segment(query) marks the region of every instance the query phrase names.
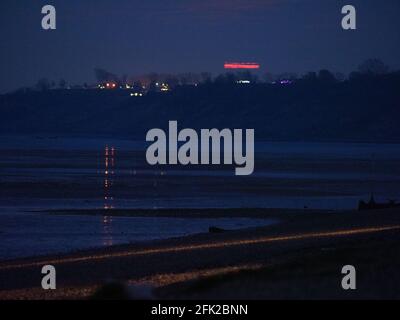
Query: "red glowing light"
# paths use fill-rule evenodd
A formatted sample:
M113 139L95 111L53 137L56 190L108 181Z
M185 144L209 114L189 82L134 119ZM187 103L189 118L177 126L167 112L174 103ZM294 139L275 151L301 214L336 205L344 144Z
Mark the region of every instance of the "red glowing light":
M227 62L224 64L224 68L227 69L258 69L260 68L260 64L256 63L249 63L231 62Z

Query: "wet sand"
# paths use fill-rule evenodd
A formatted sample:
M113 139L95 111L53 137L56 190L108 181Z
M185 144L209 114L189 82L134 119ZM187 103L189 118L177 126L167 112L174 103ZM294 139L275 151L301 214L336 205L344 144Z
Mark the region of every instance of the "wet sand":
M283 223L271 226L213 234L201 234L180 238L117 246L104 249L84 251L71 254L23 259L0 263L0 299L80 299L90 297L98 287L112 279L130 286L147 286L146 295L158 299L227 299L246 298L250 299L359 298L400 298L400 267L400 209L361 212L351 211L336 212L296 211L252 209L232 210L218 210L219 215L226 217L241 215L252 216L279 217ZM346 292L340 288L342 265L354 264L359 272L358 289L354 292ZM47 264L53 264L57 270L57 290L47 291L41 289L41 267ZM155 216L173 214L173 212L153 211L140 213ZM125 210L114 214L140 214L136 211ZM139 289L137 296L143 296L145 290ZM89 212L79 210L76 214L89 214ZM198 212L191 213L198 216Z
M161 217L184 218L252 218L267 219L274 218L279 219L283 217L286 221L294 218L299 219L303 217L317 216L326 213L333 213L336 211L330 210L317 210L307 209L303 210L297 209L286 209L246 208L210 208L206 209L196 208L161 208L159 209L82 209L68 209L34 211L37 212L43 212L55 215L96 215L103 216L142 217Z

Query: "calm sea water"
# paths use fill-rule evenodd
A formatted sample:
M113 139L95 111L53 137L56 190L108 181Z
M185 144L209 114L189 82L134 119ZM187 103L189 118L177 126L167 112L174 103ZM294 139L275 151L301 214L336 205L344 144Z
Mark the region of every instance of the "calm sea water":
M253 226L272 222L249 219L191 219L117 218L86 216L54 216L25 212L31 210L66 208L206 208L260 207L275 208L346 209L355 208L360 199L367 199L372 191L378 200L400 199L400 145L387 144L319 143L256 143L255 170L254 175L239 177L234 175L234 166L150 167L145 160L145 144L126 140L48 138L0 137L0 259L73 250L90 247L175 236L206 231L210 225L232 228Z
M231 230L268 225L278 222L272 219L250 219L242 218L200 219L133 217L85 216L52 215L11 211L9 208L1 208L0 219L1 223L0 232L0 261L14 258L67 252L98 247L105 247L120 244L134 242L177 237L193 234L207 232L210 225Z

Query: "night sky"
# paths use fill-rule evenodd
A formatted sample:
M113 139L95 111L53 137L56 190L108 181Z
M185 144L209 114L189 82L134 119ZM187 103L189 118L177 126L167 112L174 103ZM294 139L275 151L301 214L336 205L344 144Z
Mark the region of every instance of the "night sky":
M368 58L376 57L381 59L393 68L400 68L400 0L394 0L224 0L61 0L0 0L0 93L35 84L40 77L47 77L56 81L63 78L72 83L94 82L93 68L100 67L118 74L138 75L151 72L197 72L208 71L215 74L223 71L223 63L228 60L257 62L262 64L262 72L303 72L325 68L338 72L348 73L356 68L359 63ZM341 7L346 4L353 4L357 9L357 31L344 31L341 27ZM57 10L57 31L45 31L41 29L41 7L47 4L53 4Z

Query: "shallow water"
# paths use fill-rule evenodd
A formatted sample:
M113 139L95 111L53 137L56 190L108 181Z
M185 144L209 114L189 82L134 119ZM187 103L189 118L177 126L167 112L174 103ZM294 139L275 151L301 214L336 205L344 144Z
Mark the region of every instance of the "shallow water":
M0 261L20 257L28 257L34 255L39 255L59 253L98 247L105 247L120 244L158 239L163 239L207 232L210 225L230 230L267 225L277 223L277 220L269 219L225 218L216 219L176 218L130 217L89 216L50 215L41 213L27 213L15 212L3 213L8 210L3 208L0 217L1 222L0 231Z
M145 161L145 144L127 140L85 139L69 139L37 137L0 137L0 258L39 254L127 242L175 236L207 231L208 225L219 225L226 228L258 225L265 222L250 219L244 220L233 219L203 220L167 218L115 218L87 216L55 216L21 213L25 210L83 208L249 208L253 207L278 208L344 209L355 209L360 199L367 200L372 192L379 201L390 199L400 200L400 145L390 144L320 143L256 143L255 172L250 176L235 176L233 166L193 166L189 167L167 166L151 167Z
M376 198L386 202L387 198L400 200L400 145L389 144L332 143L256 143L255 170L254 175L238 177L234 175L234 166L167 166L151 167L145 161L145 144L127 140L38 138L20 137L0 137L0 205L12 207L51 208L124 208L194 207L198 208L217 207L264 207L330 209L355 209L360 198L367 200L373 191Z

